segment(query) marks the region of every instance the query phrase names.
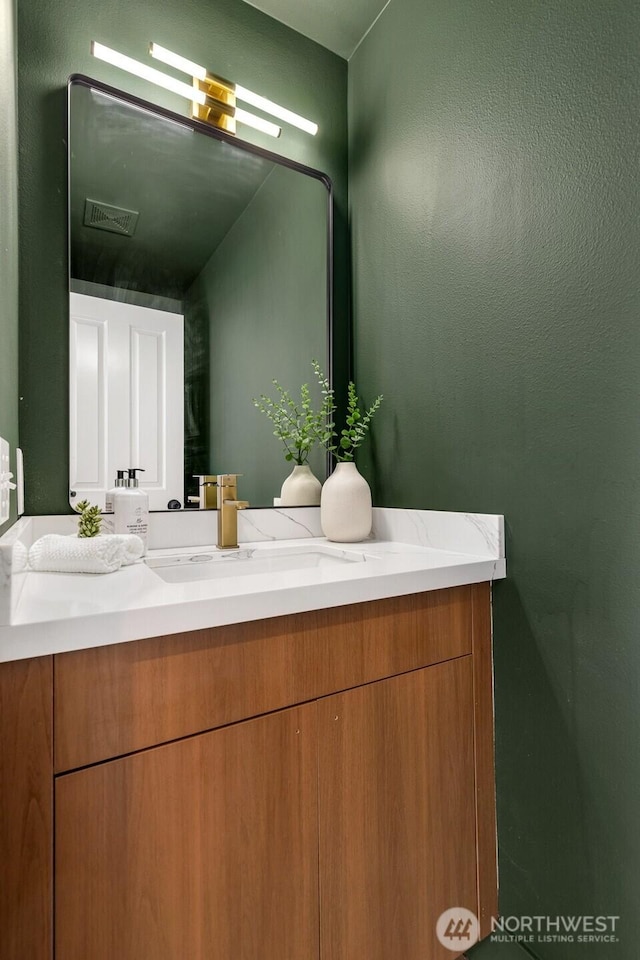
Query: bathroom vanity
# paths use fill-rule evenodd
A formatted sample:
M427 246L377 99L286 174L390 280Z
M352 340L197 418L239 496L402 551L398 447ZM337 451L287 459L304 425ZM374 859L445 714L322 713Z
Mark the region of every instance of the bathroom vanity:
M304 583L308 609L229 623L215 622L223 603L209 603L210 627L143 635L131 642L108 642L101 633L101 614L94 614L96 644L76 634L69 618L69 645L52 629L48 654L0 663L0 778L2 783L0 841L4 873L0 957L36 960L174 960L317 960L434 960L455 955L436 939L436 920L449 907L464 907L478 914L483 937L497 911L490 580L504 576L504 556L471 555L408 543L375 541L360 546L372 560L339 573L311 570L278 574L284 604L299 605ZM205 583L165 583L150 567L138 568L161 583L163 595L192 589L190 604L181 593L186 624L210 588ZM250 575L238 589L259 610L260 575ZM121 588L126 577L99 577ZM147 611L151 623L159 615L157 603ZM349 582L357 602L346 602Z

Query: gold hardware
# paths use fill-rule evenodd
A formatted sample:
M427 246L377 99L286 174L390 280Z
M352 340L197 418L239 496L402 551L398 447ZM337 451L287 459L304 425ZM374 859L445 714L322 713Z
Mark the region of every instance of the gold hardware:
M237 511L250 506L249 501L237 500L237 479L240 474L223 474L221 475L194 475L199 483L199 496L189 496L188 501L199 503L199 509L209 510L214 509L218 510L217 525L218 531L217 542L218 549L237 549Z
M199 509L216 509L217 503L216 493L217 479L216 475L194 475L194 478L198 480L199 490L199 495L196 497L188 496L189 502L199 503Z
M225 474L217 476L218 537L217 544L219 549L238 549L237 526L237 511L250 506L249 501L237 500L237 479L240 474Z
M242 123L273 137L280 137L281 126L236 106L236 100L251 104L258 109L315 135L318 128L316 124L239 85L207 72L203 67L155 43L149 44L149 52L151 56L190 76L192 80L191 86L183 81L159 71L99 43L91 41L91 54L102 60L189 100L192 104L192 117L235 135L237 123Z
M204 80L193 77L193 87L206 95L207 103L202 105L193 100L192 105L192 116L200 120L234 135L236 134L236 126L235 111L236 105L235 84L218 77L207 75Z

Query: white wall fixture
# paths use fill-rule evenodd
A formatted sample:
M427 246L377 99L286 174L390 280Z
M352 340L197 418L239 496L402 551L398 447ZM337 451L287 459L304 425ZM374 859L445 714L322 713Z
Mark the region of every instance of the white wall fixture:
M18 516L22 516L24 513L24 467L23 452L20 448L16 448L16 480L17 488L16 492L17 498L17 510Z
M12 482L13 475L10 471L10 450L8 442L0 437L0 526L9 520L10 510L10 491L16 489L16 484Z

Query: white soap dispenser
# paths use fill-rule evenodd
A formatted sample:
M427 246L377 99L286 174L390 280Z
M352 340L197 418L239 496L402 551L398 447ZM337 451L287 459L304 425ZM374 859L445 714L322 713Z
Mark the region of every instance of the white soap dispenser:
M113 500L114 508L114 533L119 534L135 534L142 540L145 554L147 548L149 515L149 499L147 493L140 489L138 483L137 472L144 472L143 468L129 468L125 487L116 487Z
M125 474L128 472L125 470L117 470L117 475L114 483L114 487L105 492L105 504L104 513L112 515L103 518L103 531L112 535L115 531L114 504L115 497L119 489L125 488L126 483Z

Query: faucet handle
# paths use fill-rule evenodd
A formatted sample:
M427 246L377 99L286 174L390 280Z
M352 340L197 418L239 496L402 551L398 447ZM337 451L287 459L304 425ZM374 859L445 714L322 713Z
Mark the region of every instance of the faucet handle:
M237 478L238 478L244 475L240 473L226 473L218 475L216 479L218 486L226 486L230 485L232 486L236 484Z
M234 500L226 499L223 501L225 505L232 506L239 510L245 509L250 506L249 501L241 500Z
M188 496L188 502L199 504L199 509L214 509L216 505L217 494L212 490L217 487L217 478L213 475L193 475L198 482L199 496Z
M213 486L217 485L217 481L218 479L216 475L192 475L194 479L198 480L200 486L207 486L211 485Z

